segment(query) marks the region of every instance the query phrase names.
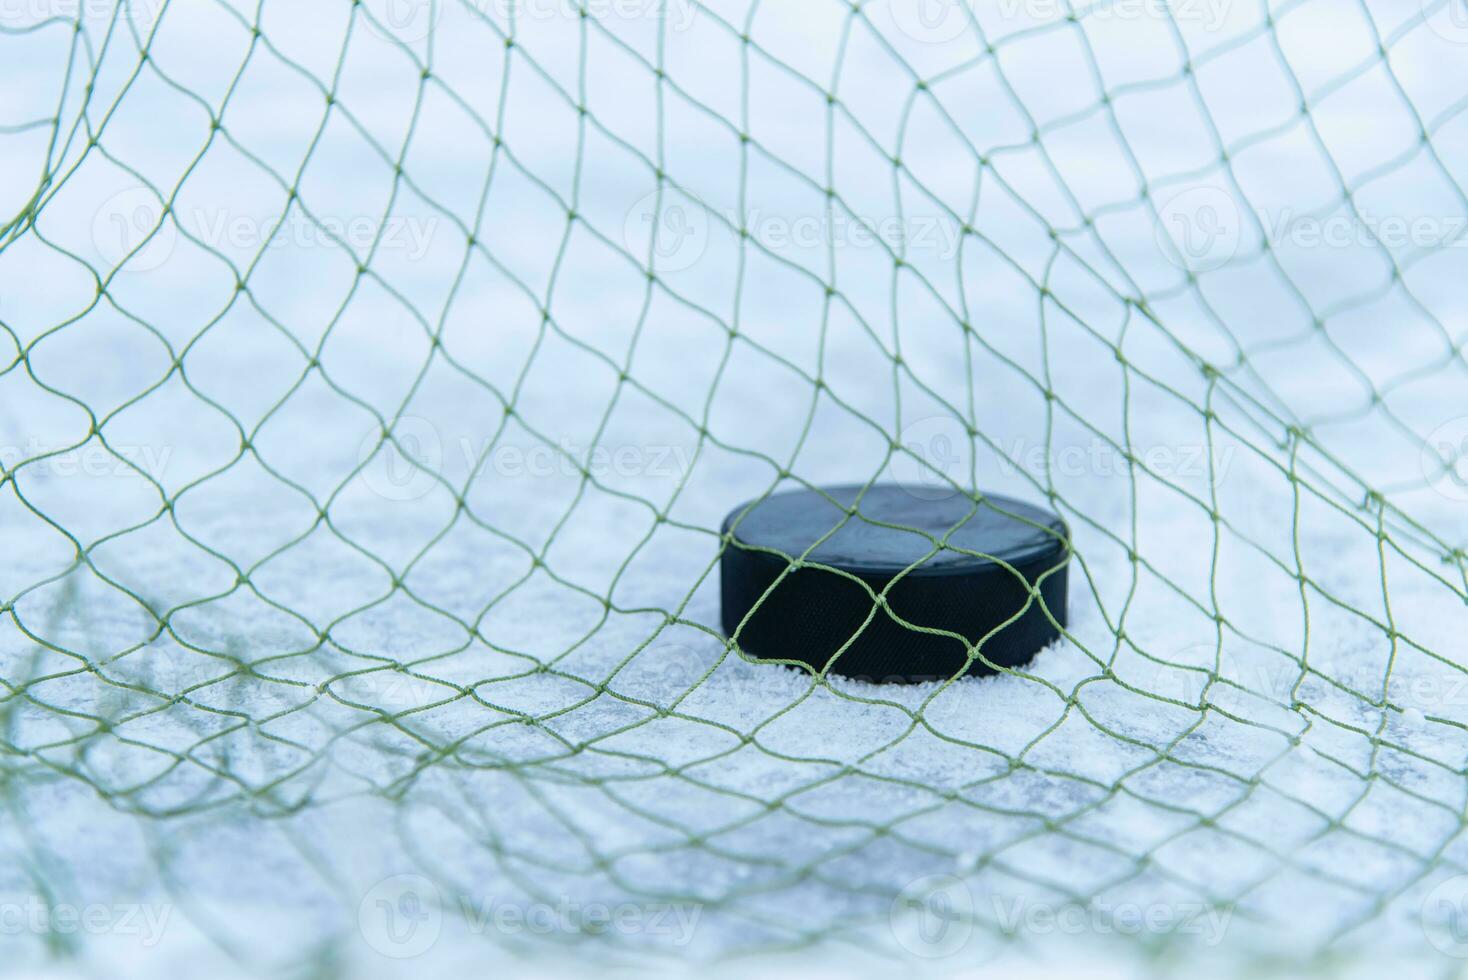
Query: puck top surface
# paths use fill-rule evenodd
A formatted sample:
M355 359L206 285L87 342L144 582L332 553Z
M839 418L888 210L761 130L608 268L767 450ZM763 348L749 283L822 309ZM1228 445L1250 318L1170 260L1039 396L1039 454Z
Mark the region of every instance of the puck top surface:
M923 559L908 575L964 574L993 561L954 549L965 549L1015 564L1064 551L1068 532L1061 518L1026 503L999 495L985 495L979 503L962 493L940 499L922 499L900 486L879 484L866 488L851 486L826 488L824 494L806 489L778 493L732 512L724 525L741 544L772 549L793 558L801 555L824 535L828 535L805 559L852 572L893 575ZM846 509L860 497L857 512L842 524ZM919 531L949 545L933 553L935 543Z

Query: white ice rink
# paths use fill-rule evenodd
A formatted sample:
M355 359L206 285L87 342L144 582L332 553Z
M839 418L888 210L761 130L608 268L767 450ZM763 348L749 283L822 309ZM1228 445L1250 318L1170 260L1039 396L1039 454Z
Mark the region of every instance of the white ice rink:
M1468 311L1468 14L1460 0L1142 0L1080 5L1061 0L263 0L0 0L0 970L145 976L219 971L368 976L710 962L716 970L907 959L944 972L985 967L1233 972L1277 956L1299 968L1398 957L1441 971L1466 955L1468 747ZM1014 675L908 687L860 685L742 661L718 636L718 522L771 488L877 479L942 493L949 481L1054 507L1074 531L1069 635Z

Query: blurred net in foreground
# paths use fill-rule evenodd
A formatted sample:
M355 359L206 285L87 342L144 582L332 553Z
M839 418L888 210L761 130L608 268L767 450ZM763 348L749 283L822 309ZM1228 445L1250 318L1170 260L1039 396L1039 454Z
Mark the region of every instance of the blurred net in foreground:
M836 944L982 963L1010 940L1052 949L1065 939L1166 957L1220 944L1245 956L1436 948L1455 954L1465 866L1465 400L1468 31L1459 2L1149 4L822 2L416 3L33 0L0 13L0 541L1 943L10 962L214 946L252 966L520 950L583 938L595 950L708 955ZM1074 531L1070 630L1028 668L988 680L874 688L748 662L716 632L719 519L736 503L783 487L881 479L923 494L1005 492L1056 508Z

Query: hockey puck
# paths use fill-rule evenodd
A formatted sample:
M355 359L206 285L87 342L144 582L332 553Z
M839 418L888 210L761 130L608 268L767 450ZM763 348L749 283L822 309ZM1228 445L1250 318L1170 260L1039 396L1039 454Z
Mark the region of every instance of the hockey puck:
M1023 664L1056 638L1066 622L1067 573L1070 550L1068 529L1059 517L1023 502L999 496L922 499L896 484L787 491L744 504L727 517L722 528L727 541L720 564L723 630L749 659L804 664L809 668L863 680L916 682L947 679L962 673L980 675Z

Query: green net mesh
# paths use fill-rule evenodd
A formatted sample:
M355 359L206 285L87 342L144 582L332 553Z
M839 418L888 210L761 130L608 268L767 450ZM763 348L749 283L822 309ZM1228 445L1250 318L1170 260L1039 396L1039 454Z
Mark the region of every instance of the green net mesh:
M97 954L101 933L153 952L215 950L248 965L315 965L587 943L596 953L721 955L816 946L984 962L1017 944L1103 943L1120 955L1188 955L1200 944L1304 957L1361 949L1456 949L1468 750L1465 359L1468 34L1459 2L1099 3L719 0L285 3L281 0L39 0L0 6L0 543L0 945L12 963ZM720 519L735 506L786 487L897 481L921 495L1006 493L1054 508L1073 529L1070 628L1030 665L992 678L881 688L748 661L716 627ZM102 908L100 928L66 927L60 908Z

